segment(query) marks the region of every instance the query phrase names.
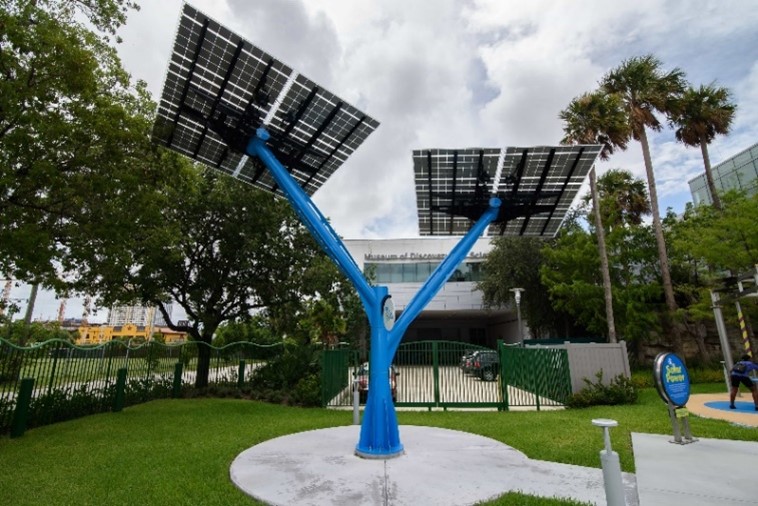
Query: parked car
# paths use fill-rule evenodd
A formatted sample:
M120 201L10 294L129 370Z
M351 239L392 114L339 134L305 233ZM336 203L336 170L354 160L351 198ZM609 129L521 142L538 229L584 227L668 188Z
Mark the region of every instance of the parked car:
M474 355L477 353L477 350L466 350L462 356L459 365L460 368L463 373L469 373L470 371Z
M365 403L368 396L369 384L369 362L364 362L355 373L355 376L358 382L358 387L360 403ZM394 365L391 365L389 369L389 377L391 394L393 402L396 402L397 396L397 377L399 373Z
M495 381L500 371L499 354L495 351L483 350L476 353L472 359L471 370L472 374L484 381Z

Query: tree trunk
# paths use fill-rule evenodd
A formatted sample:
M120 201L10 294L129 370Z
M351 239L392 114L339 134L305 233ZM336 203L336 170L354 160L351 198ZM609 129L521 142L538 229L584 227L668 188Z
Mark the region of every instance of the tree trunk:
M720 211L723 208L714 182L707 146L705 139L701 137L700 145L704 163L707 185L711 196L713 207Z
M663 289L666 305L673 319L675 311L678 309L674 296L665 241L663 233L662 224L659 210L655 180L649 146L644 126L639 133L640 142L642 146L644 162L647 176L654 230L658 250ZM676 325L671 325L674 350L681 356L682 348L681 336Z
M210 344L203 341L197 342L198 352L198 358L196 374L195 387L200 389L208 387L211 351Z
M602 222L597 191L595 170L594 166L590 172L590 183L595 217L596 229L603 282L606 315L608 330L608 339L610 343L616 343L617 341L613 308L611 283L609 269L605 238L605 233Z

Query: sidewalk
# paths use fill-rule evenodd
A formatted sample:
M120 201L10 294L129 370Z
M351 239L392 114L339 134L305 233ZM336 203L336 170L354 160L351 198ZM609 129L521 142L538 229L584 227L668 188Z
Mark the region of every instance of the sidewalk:
M691 506L722 506L753 505L758 503L758 493L755 486L755 471L758 460L758 442L752 442L699 438L696 442L685 445L671 443L673 436L663 435L632 433L632 440L635 462L639 505L644 506L684 505Z

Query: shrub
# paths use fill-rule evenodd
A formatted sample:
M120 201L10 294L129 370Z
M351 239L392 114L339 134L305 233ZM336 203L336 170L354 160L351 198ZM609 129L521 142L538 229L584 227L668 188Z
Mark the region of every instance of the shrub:
M584 378L587 387L570 397L566 407L573 408L580 408L598 405L608 405L631 404L636 403L638 396L638 390L630 379L622 375L619 375L611 379L607 386L602 383L603 373L601 369L596 375L596 381L593 382L587 378Z
M293 390L290 399L290 404L308 407L317 407L321 405L321 374L311 374L299 380Z
M320 383L320 376L321 372L318 347L306 345L292 345L286 347L281 355L272 359L253 373L250 383L253 391L251 395L253 398L270 402L306 406L313 406L320 405L321 400Z
M716 383L721 383L725 381L723 369L720 366L716 367L703 368L699 367L688 368L688 372L691 384ZM656 387L652 369L641 369L633 372L631 380L633 384L637 389L646 388L652 388Z

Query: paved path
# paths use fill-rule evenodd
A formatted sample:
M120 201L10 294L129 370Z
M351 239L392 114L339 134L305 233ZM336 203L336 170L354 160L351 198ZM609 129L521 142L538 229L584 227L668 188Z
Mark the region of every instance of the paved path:
M700 438L695 442L684 445L670 443L673 436L632 433L639 501L640 506L669 506L676 505L699 506L744 506L758 504L758 492L755 486L755 471L758 460L758 442L751 442Z

